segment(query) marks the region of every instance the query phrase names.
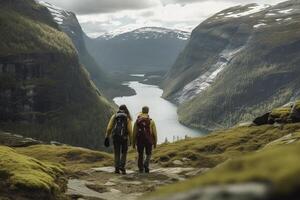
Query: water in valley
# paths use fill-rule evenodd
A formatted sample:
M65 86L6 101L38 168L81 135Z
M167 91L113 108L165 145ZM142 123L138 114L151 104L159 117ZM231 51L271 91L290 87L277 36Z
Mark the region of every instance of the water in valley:
M150 106L150 117L155 121L158 133L158 142L163 143L166 138L171 142L178 139L182 139L186 136L193 137L200 136L204 134L197 130L192 129L182 125L178 122L177 111L177 107L173 104L166 100L161 98L163 91L157 86L153 85L149 85L143 84L135 81L124 83L136 91L136 95L127 97L118 97L113 100L117 105L126 104L131 113L134 120L140 112L143 106Z

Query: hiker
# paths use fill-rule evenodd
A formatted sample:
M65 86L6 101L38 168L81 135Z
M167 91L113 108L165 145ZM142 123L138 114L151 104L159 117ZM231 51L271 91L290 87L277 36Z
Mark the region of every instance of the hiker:
M119 174L121 170L121 174L126 174L126 170L125 168L127 156L128 147L130 144L132 136L132 119L129 111L126 106L127 105L121 105L119 108L118 112L112 116L109 122L106 133L105 142L105 146L108 147L109 145L109 137L112 135L114 149L115 169L115 173Z
M142 108L142 113L140 113L134 125L133 134L133 148L135 149L137 145L138 157L138 164L139 172L141 173L146 172L144 173L149 173L149 165L151 157L152 151L152 147L156 148L157 142L157 133L155 123L149 116L149 107L146 106ZM146 153L146 157L144 161L144 153Z

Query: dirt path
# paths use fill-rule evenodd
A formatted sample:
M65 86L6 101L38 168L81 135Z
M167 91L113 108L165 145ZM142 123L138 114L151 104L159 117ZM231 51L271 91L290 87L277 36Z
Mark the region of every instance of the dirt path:
M67 194L76 200L113 200L117 199L128 200L134 200L138 198L145 193L150 192L154 190L158 187L164 185L173 183L179 181L184 180L189 177L195 176L196 174L201 173L202 170L193 168L184 168L180 167L172 168L162 168L158 166L153 166L153 169L150 174L141 174L134 170L128 170L126 175L114 174L114 167L106 167L94 168L87 171L82 172L83 175L78 178L70 179L68 185L68 189Z

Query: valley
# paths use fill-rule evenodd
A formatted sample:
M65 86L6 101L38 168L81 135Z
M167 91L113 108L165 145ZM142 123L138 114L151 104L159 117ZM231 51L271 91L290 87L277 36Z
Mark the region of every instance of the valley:
M235 6L216 11L211 16L178 13L169 16L170 9L183 10L204 3L187 1L183 4L160 0L160 6L149 7L146 13L142 4L138 4L137 12L124 2L117 2L107 13L97 13L93 5L103 5L102 1L90 1L82 4L72 0L72 4L68 1L12 0L0 0L0 200L7 200L241 200L298 200L300 196L300 102L299 98L300 74L300 2L296 0L277 2L270 5L252 4L239 5L231 1ZM143 106L149 106L151 118L155 121L158 134L158 144L153 146L148 175L146 163L142 172L137 166L138 153L129 140L126 166L127 174L118 174L114 166L115 161L113 151L116 144L112 137L106 139L107 127L110 117L125 103L135 121ZM193 16L187 20L196 20L199 25L190 32L176 29L190 24L181 16ZM124 117L121 132L130 124ZM122 20L133 26L118 27ZM148 23L143 19L152 19L157 23ZM111 2L106 0L102 12ZM88 37L92 32L97 38ZM212 0L221 5L221 1ZM175 17L180 21L171 21Z

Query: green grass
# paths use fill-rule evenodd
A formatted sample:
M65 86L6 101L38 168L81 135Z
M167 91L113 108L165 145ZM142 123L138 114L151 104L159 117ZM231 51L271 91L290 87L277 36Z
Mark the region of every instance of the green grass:
M283 107L281 108L273 109L271 113L271 117L276 118L282 118L280 119L288 118L291 112L291 108L289 107Z
M0 8L0 20L1 24L0 37L0 55L4 56L8 55L28 53L37 53L35 52L44 53L62 53L73 58L76 54L75 49L71 41L64 33L49 25L37 20L34 20L15 11L4 7L5 8Z
M282 146L244 155L246 156L236 157L204 174L190 180L176 184L164 187L158 190L153 196L162 195L168 195L180 192L184 192L202 186L217 185L239 183L253 182L270 183L274 190L274 194L285 196L297 191L300 185L300 159L299 155L300 149L300 143Z
M181 160L182 158L186 158L190 159L185 166L188 166L204 168L211 168L225 161L250 152L256 151L262 148L267 144L282 137L298 130L300 130L300 124L288 124L282 127L275 127L271 125L235 127L225 130L215 132L203 137L190 139L169 144L160 145L154 152L153 157L154 161L159 163L166 167L173 166L172 161L177 160Z
M49 198L54 195L64 191L64 185L59 185L62 183L60 179L62 179L64 173L63 169L60 165L56 164L57 165L42 162L31 157L26 156L18 153L14 150L8 147L0 146L0 154L1 158L0 163L0 176L1 182L7 184L7 189L17 192L34 191L36 194L28 194L34 196L34 195L47 197Z
M41 145L37 145L24 148L17 148L16 151L21 154L25 154L26 155L31 156L42 161L53 162L58 163L64 166L68 171L72 173L88 169L95 167L111 165L113 164L113 159L112 155L107 153L89 150L90 149L72 147L70 146L63 146Z

